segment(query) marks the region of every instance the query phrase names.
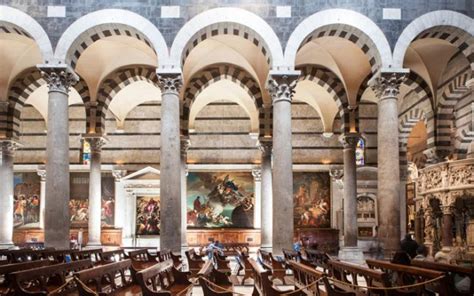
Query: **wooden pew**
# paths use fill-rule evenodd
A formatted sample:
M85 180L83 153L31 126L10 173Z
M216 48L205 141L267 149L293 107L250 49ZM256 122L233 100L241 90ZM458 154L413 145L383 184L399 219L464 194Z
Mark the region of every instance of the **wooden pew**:
M102 249L100 248L95 248L97 249L92 249L76 250L72 251L70 255L71 255L71 260L74 261L89 259L93 262L94 266L102 263Z
M53 264L53 262L46 260L39 260L35 261L27 262L8 264L0 266L0 279L2 279L0 282L0 295L5 295L9 289L11 284L11 278L10 274L16 272L46 266Z
M466 267L448 264L417 260L411 260L411 266L427 269L439 271L445 273L448 283L449 295L474 295L474 267ZM458 291L455 287L455 275L457 274L466 277L466 276L470 278L470 290L466 293L462 293Z
M116 249L118 250L114 250L106 251L102 252L102 262L105 263L109 263L123 261L127 259L128 259L128 257L125 253L123 249Z
M94 267L90 260L82 260L73 262L57 264L11 273L12 281L12 287L14 291L14 295L22 296L25 295L43 295L64 286L68 277L71 273ZM74 288L72 287L65 287L65 291Z
M214 267L213 262L210 260L204 264L200 270L197 275L200 284L204 291L205 295L221 295L220 292L232 291L233 287L232 283L229 279L230 273L222 272L218 270ZM222 288L223 290L218 289L214 286L208 284L208 281Z
M150 254L148 250L144 248L144 249L133 250L133 251L128 252L128 257L133 261L153 262L155 263L159 261L157 261L157 256Z
M284 265L287 270L291 270L291 265L290 267L289 261L293 260L294 261L299 262L301 257L301 254L302 253L287 249L282 249L282 250L284 257L285 263Z
M196 256L195 255L194 249L190 249L190 250L185 251L185 254L187 259L188 265L188 269L191 273L192 276L195 277L203 265L204 265L205 261L200 258L199 258Z
M252 278L252 267L249 261L249 256L239 251L237 251L238 264L240 265L238 269L237 275L239 274L242 269L244 272L243 279L242 277L241 285L244 285L246 279Z
M286 271L286 270L282 262L278 261L272 254L272 253L267 251L261 250L259 250L259 251L263 265L264 268L270 271L272 277L271 278L272 282L276 278L281 280L284 285L286 285L285 279Z
M157 256L159 260L159 262L163 262L168 260L172 260L174 265L176 269L181 270L182 266L182 260L181 255L176 255L171 252L171 250L163 250L157 252Z
M173 265L173 261L169 260L167 261L158 263L150 267L140 271L136 275L137 281L141 288L143 296L151 296L178 295L192 295L193 283L188 280L187 273L178 271ZM158 287L157 282L161 285Z
M328 272L328 261L332 259L331 258L328 254L315 249L306 249L305 252L307 261L311 262L312 265L317 268L317 267L322 268L324 272Z
M366 262L369 268L379 270L388 273L391 277L391 282L392 286L400 286L427 281L433 279L443 276L443 272L405 265L394 264L387 261L367 259ZM436 287L436 292L442 295L449 295L446 278L445 278L438 281L439 285L428 285L431 287ZM411 289L411 293L415 293L419 295L426 292L426 285ZM396 292L401 293L401 290Z
M125 260L100 266L80 271L74 274L77 281L79 293L81 296L86 295L91 295L91 290L98 294L102 293L107 295L112 294L116 295L121 294L138 295L141 291L140 286L133 283L132 278L128 275L131 268L131 259Z
M254 289L252 295L255 296L259 295L261 296L265 296L284 295L293 292L291 295L300 296L307 295L302 291L297 292L292 290L287 290L283 291L273 286L273 284L269 277L270 277L270 270L264 270L254 259L249 259L249 263L251 264L253 272L254 285Z
M28 262L38 260L40 260L43 252L43 250L22 249L19 249L15 250L2 250L1 255L5 256L7 258L6 260L10 263L15 263Z
M231 270L230 263L224 256L220 256L217 250L214 250L214 253L213 260L216 266L216 267L218 271L226 273L227 271L230 275Z
M293 260L289 260L288 264L293 272L294 276L294 284L297 289L302 289L308 295L324 296L327 295L325 291L319 287L324 283L320 282L309 287L307 286L317 281L326 276L326 274L311 267Z
M391 287L389 276L387 273L379 270L375 270L351 263L333 260L329 260L328 263L330 273L332 277L342 282L348 283L354 285L360 285L358 278L362 276L365 280L365 284L362 284L362 286L381 287ZM334 282L334 286L343 291L356 293L358 291L351 286L335 283ZM382 290L373 290L368 292L368 295L372 295L376 294Z

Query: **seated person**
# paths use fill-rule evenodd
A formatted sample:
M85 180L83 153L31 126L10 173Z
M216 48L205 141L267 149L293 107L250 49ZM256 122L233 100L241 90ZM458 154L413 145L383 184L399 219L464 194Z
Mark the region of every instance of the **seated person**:
M222 243L221 245L217 239L216 241L212 241L208 246L206 250L208 254L208 258L211 259L213 258L214 251L216 251L222 256L224 255L223 250L223 248Z
M428 250L425 245L421 245L417 248L416 253L417 254L413 259L413 260L428 261L433 261L431 257L430 259L428 256Z
M418 247L418 243L414 240L412 239L412 235L409 233L407 233L405 237L401 242L401 250L405 251L410 257L410 258L414 258L417 254L416 255L416 251Z

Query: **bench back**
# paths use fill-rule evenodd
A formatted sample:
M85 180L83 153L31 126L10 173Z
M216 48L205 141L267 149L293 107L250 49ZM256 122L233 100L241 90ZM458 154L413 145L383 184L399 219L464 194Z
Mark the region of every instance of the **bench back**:
M177 269L180 269L182 264L180 255L176 255L171 252L169 249L167 250L158 251L157 256L159 260L159 262L163 262L168 260L172 260L174 265Z
M75 276L83 283L96 292L100 292L111 293L121 288L132 285L131 277L127 276L127 274L131 267L131 259L125 260L100 266L80 271L75 273ZM78 284L78 288L80 292L85 288ZM118 284L116 280L118 274L120 279L120 284ZM111 283L105 287L102 285L105 283ZM82 291L83 294L87 291Z
M156 257L151 255L148 251L147 249L137 249L139 250L134 250L129 252L128 255L131 260L136 261L156 261L155 259Z
M282 263L277 260L274 257L271 252L266 251L262 250L259 250L264 267L271 270L273 272L279 270L285 270Z
M71 253L71 257L72 261L75 261L89 259L92 261L90 262L97 263L102 262L102 251L103 250L100 248L95 249L75 250Z
M4 256L6 257L8 262L11 263L15 263L28 262L37 260L41 260L44 250L21 249L20 249L16 250L3 250L0 254L0 256Z
M29 291L39 291L48 292L48 286L58 287L66 283L66 279L71 273L86 269L93 267L91 260L81 260L73 262L57 264L53 265L35 268L16 272L10 274L15 295L28 295Z
M313 268L306 265L300 263L294 260L289 260L288 264L289 264L292 270L294 275L294 279L295 287L299 289L303 288L316 281L320 280L321 278L326 276L326 274ZM323 283L319 283L305 289L308 295L320 295L322 290L318 287Z
M249 261L249 256L244 253L240 252L242 251L237 251L237 257L238 257L240 262L244 268L244 269L248 270L252 269L252 267Z
M257 292L260 295L264 296L283 295L288 293L292 291L281 291L273 287L273 284L268 276L272 275L270 270L265 270L253 259L249 259L250 265L251 263L254 282L254 296ZM305 295L303 291L302 293L295 293L291 295Z
M211 260L208 260L202 267L197 274L198 278L203 277L217 285L222 286L232 286L232 282L229 279L227 273L223 272L220 271L215 268Z
M128 257L125 253L123 249L121 249L123 248L115 250L107 251L102 252L102 261L107 263L108 262L117 262L126 260Z
M3 282L0 282L0 285L5 287L10 285L11 279L10 280L10 275L11 273L40 267L52 265L50 264L54 263L48 260L38 260L36 261L26 262L0 265L0 277L3 277Z
M306 249L305 251L307 258L307 260L313 264L313 266L323 268L326 272L328 269L328 261L332 259L331 258L327 253L314 249Z
M375 286L375 283L384 287L390 287L389 275L385 272L364 267L363 266L341 261L331 260L328 263L330 272L333 277L340 281L346 282L355 285L359 285L358 281L358 277L363 277L365 280L367 286Z

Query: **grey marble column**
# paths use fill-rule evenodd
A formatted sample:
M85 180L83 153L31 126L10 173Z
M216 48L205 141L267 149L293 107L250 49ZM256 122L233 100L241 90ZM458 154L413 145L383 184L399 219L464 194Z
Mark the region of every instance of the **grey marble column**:
M14 152L20 146L15 140L3 140L0 142L1 152L0 179L1 184L0 187L0 207L2 210L0 217L0 249L13 246L14 208L14 173L13 169L14 159Z
M272 230L273 220L273 203L272 180L272 169L271 165L272 151L272 143L271 139L260 139L258 145L258 146L262 153L261 156L261 222L261 245L262 249L271 251L272 247L272 239L273 235Z
M379 220L378 237L384 252L385 257L390 257L400 246L401 233L400 224L400 174L399 151L398 101L397 97L399 93L399 89L409 71L400 70L400 72L380 73L372 80L371 85L375 92L378 98L378 121L377 135L378 145L377 149L378 153L378 186L377 193L379 201L378 206Z
M68 94L70 86L74 83L78 81L78 77L71 69L64 65L40 65L39 67L49 87L48 110L47 141L46 188L45 211L45 247L52 247L58 249L66 249L70 247L70 221L69 212L70 184L69 159L69 125L68 102Z
M178 253L181 249L182 241L181 231L182 233L181 184L181 175L180 136L180 101L179 92L182 85L182 79L180 74L172 73L158 73L159 83L162 94L161 111L161 143L160 168L161 214L160 237L160 250L169 249Z
M187 166L187 154L190 144L189 137L181 137L181 164L180 168L181 172L181 220L182 218L181 225L181 250L184 251L188 249L187 238L186 234L187 232L187 187L186 189L187 181L187 173L188 175Z
M126 207L126 194L122 183L122 179L126 174L126 170L115 169L111 171L115 181L114 187L115 193L115 199L114 212L115 216L114 221L114 227L117 228L123 229L125 224L124 220Z
M37 173L40 177L40 211L39 216L40 228L44 230L45 211L45 207L46 187L46 172L45 168L38 168Z
M88 247L92 247L101 246L101 204L102 200L101 179L101 158L102 146L106 144L107 140L103 137L94 135L85 135L84 140L88 142L91 150L89 186L88 233Z
M267 86L272 98L273 108L273 213L273 238L272 249L274 254L282 254L282 248L291 249L294 235L293 210L293 183L292 160L292 125L291 102L299 73L271 73Z

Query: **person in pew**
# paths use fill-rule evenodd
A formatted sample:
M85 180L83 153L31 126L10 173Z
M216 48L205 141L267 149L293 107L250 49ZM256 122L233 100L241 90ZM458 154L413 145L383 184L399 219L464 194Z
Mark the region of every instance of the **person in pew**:
M211 242L206 249L208 255L208 259L210 260L213 258L214 250L217 250L218 253L223 256L224 255L223 251L223 247L222 244L220 244L218 240Z
M419 246L416 251L416 255L417 254L413 259L413 260L428 261L434 261L433 258L428 256L428 249L423 245L419 245Z
M418 243L414 240L412 239L412 235L409 233L407 233L405 237L401 242L401 249L404 251L412 258L416 257L417 253L416 252L418 247Z
M303 247L303 244L301 239L299 238L295 238L294 240L293 247L293 251L297 252L301 252Z

